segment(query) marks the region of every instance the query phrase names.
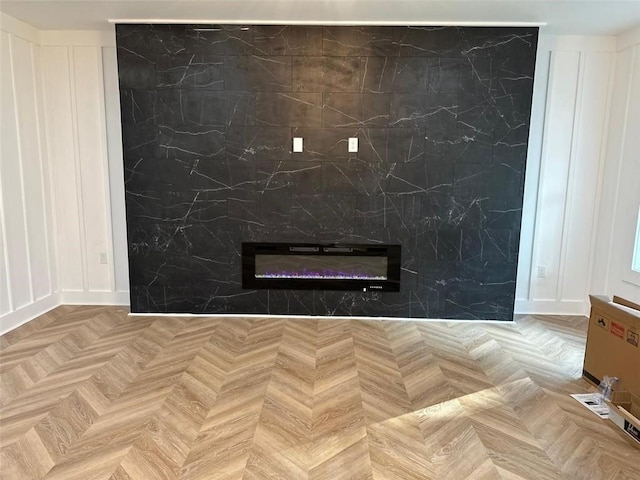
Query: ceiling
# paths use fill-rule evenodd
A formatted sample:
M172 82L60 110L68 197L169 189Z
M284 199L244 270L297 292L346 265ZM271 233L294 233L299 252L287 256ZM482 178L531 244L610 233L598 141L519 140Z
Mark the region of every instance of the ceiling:
M111 29L108 19L128 20L183 21L272 24L291 23L371 23L424 24L477 22L483 24L502 22L507 23L532 22L545 24L543 32L553 34L581 34L612 35L640 26L640 0L556 0L552 1L536 0L440 0L215 0L164 1L160 0L118 0L114 1L94 0L1 0L0 11L39 28L47 30L66 29L85 29L98 30Z

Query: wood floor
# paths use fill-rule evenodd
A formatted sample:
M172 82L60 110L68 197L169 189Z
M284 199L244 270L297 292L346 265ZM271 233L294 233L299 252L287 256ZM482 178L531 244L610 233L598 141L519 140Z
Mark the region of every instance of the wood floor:
M61 307L0 338L0 469L2 479L307 479L311 480L374 479L578 479L640 479L640 449L608 422L599 419L567 395L591 390L580 377L587 319L580 318L526 317L513 324L441 323L315 319L128 317L124 309L113 307Z

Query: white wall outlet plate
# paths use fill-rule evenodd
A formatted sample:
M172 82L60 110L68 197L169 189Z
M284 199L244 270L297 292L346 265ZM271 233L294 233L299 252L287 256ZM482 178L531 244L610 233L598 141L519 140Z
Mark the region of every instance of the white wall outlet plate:
M293 152L296 153L303 152L303 138L301 137L294 137L293 140Z
M537 268L537 277L540 278L546 278L547 274L547 267L543 265L538 265Z
M348 141L348 152L353 153L358 152L358 138L356 137L350 137Z

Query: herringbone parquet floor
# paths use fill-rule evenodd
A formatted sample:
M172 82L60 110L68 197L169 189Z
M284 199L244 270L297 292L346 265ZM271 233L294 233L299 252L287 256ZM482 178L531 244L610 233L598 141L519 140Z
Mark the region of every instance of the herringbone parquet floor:
M640 479L640 450L608 422L599 420L567 395L590 390L580 376L587 319L579 318L526 317L513 324L435 323L317 319L130 317L119 307L61 307L1 337L0 462L2 479L285 479L332 480L351 479L572 479Z

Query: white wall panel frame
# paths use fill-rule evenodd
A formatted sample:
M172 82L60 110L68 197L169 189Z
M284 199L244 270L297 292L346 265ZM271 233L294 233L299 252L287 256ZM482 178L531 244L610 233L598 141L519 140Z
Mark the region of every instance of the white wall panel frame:
M563 301L586 301L589 293L594 254L594 239L598 213L606 140L611 98L611 88L610 83L614 53L610 52L583 52L580 76L581 85L578 92L579 105L576 110L576 120L568 189L569 198L565 216L566 229L561 257L560 280L557 298Z
M574 199L574 195L576 179L576 170L575 165L580 162L577 153L578 145L580 141L583 105L583 97L585 78L585 73L586 53L582 52L578 52L578 58L577 81L574 102L574 107L572 123L570 148L567 165L566 194L562 219L561 241L557 269L557 275L555 299L563 299L564 279L567 273L566 269L568 249L574 245L569 244L570 237L569 232L572 214L575 208Z
M617 252L618 273L617 278L626 284L623 288L634 296L634 300L640 302L640 274L632 269L632 265L637 217L637 213L640 208L640 157L638 153L638 138L640 138L640 78L640 45L635 45L633 49L633 53L631 61L631 78L629 84L625 129L622 146L622 155L618 186L619 202L616 211L616 219L617 227L613 239L618 248L614 248L614 252ZM612 284L617 279L613 277Z
M594 292L625 297L640 303L640 273L633 271L631 267L638 208L640 207L640 160L637 143L640 136L640 47L640 27L618 37L614 79L611 121L608 132L607 165L603 177L602 197L600 205L600 213L596 230L596 250L591 287Z
M15 41L14 63L16 70L16 76L22 80L15 83L16 101L18 114L18 129L20 133L21 151L22 159L20 163L22 168L23 190L27 237L27 243L29 254L30 282L32 289L32 302L51 294L53 289L50 277L51 268L49 255L48 215L48 207L45 201L45 193L43 189L44 159L42 155L40 123L38 103L36 71L34 67L34 51L33 44L18 37Z
M11 285L8 266L9 254L10 256L6 240L7 231L4 212L5 210L3 197L0 193L0 279L0 316L8 313L14 310ZM0 168L0 187L2 184L2 173Z
M55 267L55 255L53 250L52 211L48 176L45 132L42 123L42 86L39 66L40 54L38 44L41 35L35 28L0 13L2 61L0 86L2 98L2 161L0 167L0 282L0 333L7 331L52 308L59 304L59 298L55 292L57 285L54 277Z
M80 142L77 111L77 91L74 66L75 62L74 55L74 49L65 47L67 51L69 84L70 92L69 96L70 104L70 115L73 134L73 155L74 177L76 188L76 201L78 212L76 219L78 224L79 242L80 247L78 251L80 256L81 270L81 290L87 290L87 254L86 249L85 226L84 222L85 216L83 200L85 186L82 181L83 180L80 162ZM60 179L64 183L66 179ZM64 285L62 289L67 290ZM61 184L59 187L64 188Z
M110 291L114 289L113 273L110 267L112 246L110 220L108 168L106 145L106 133L101 48L77 46L72 48L71 63L74 91L74 121L77 131L77 153L76 164L81 186L79 190L82 220L82 236L85 291ZM99 264L99 256L102 251L107 255L107 264Z
M13 59L13 40L10 34L2 32L0 57L2 57L2 83L3 92L2 113L3 135L1 161L2 194L5 198L3 204L7 248L10 253L7 258L7 268L9 280L12 287L11 292L13 309L18 309L33 303L33 291L31 279L31 263L28 245L28 235L25 206L23 162L21 134L18 122L19 116L16 96L15 79L15 71Z
M606 157L606 168L603 175L602 184L602 193L600 199L598 222L598 227L596 233L596 254L594 260L591 288L596 293L606 293L610 275L613 256L615 213L618 209L619 196L615 193L620 182L622 155L622 147L625 141L626 131L624 127L627 123L631 90L631 74L633 63L633 49L630 48L617 53L614 68L614 91L611 106L611 120L609 127Z
M536 96L542 98L541 93L535 91L535 85L526 181L532 183L537 159L539 171L537 189L525 188L521 248L521 254L527 255L527 233L532 238L531 257L520 258L516 307L516 313L585 314L589 310L588 297L595 258L599 201L602 181L605 169L605 154L612 97L613 59L616 43L616 37L547 36L541 35L538 56L550 55L550 68L546 71L536 68L536 82L547 80L543 127L536 131ZM546 267L546 278L538 278L538 266ZM541 153L536 157L536 143L542 144ZM532 223L532 233L526 226ZM534 202L535 208L526 208Z
M41 47L33 43L31 46L33 53L32 59L34 75L33 94L36 101L37 122L36 127L38 134L38 145L41 162L41 173L40 182L41 186L43 206L43 210L47 213L45 220L46 224L45 234L45 238L47 246L47 257L49 268L48 274L51 293L58 291L56 248L54 230L55 199L53 197L52 178L48 160L50 158L48 150L48 142L44 113L43 83L41 63Z
M578 87L580 60L580 52L561 52L552 52L544 134L544 140L538 196L536 229L534 235L534 265L542 265L546 270L547 277L543 279L538 278L536 268L532 269L532 300L556 300L559 282L559 266L563 243L571 149L573 143L575 110L577 101L576 94Z
M80 196L78 192L80 179L77 170L77 131L74 126L73 115L72 82L68 47L42 47L43 51L43 77L45 96L45 112L49 150L49 168L52 173L53 197L55 206L54 225L57 239L56 246L56 256L58 260L58 282L61 290L84 291L84 278L82 257Z
M9 154L8 147L9 140L15 140L15 134L10 136L8 131L15 128L14 124L4 126L2 130L3 136L0 146L0 244L3 253L1 274L4 279L4 285L0 285L0 315L4 315L14 310L13 295L11 284L10 267L9 263L10 255L7 234L8 229L4 203L3 186L4 178L2 164L2 158ZM12 111L13 91L10 57L9 34L4 31L7 16L1 16L3 30L0 33L0 125L5 124L8 120L6 116ZM10 91L6 86L9 85Z
M1 316L13 311L13 306L10 281L8 269L8 258L9 252L5 241L6 231L4 216L4 205L2 195L0 195L0 316ZM0 185L2 180L0 175Z
M19 180L21 189L21 203L22 215L24 219L24 232L26 243L26 261L28 270L25 273L28 279L29 285L29 300L28 304L33 304L35 299L32 266L32 254L30 246L29 223L29 216L27 210L27 202L25 190L25 161L29 161L25 154L25 147L28 147L23 135L26 129L22 121L22 116L33 112L27 112L19 107L18 89L19 87L16 81L17 72L16 72L18 56L15 51L16 47L15 42L25 42L25 40L19 38L15 40L11 37L10 44L10 59L13 85L12 89L14 93L14 102L16 125L16 131L18 148Z

